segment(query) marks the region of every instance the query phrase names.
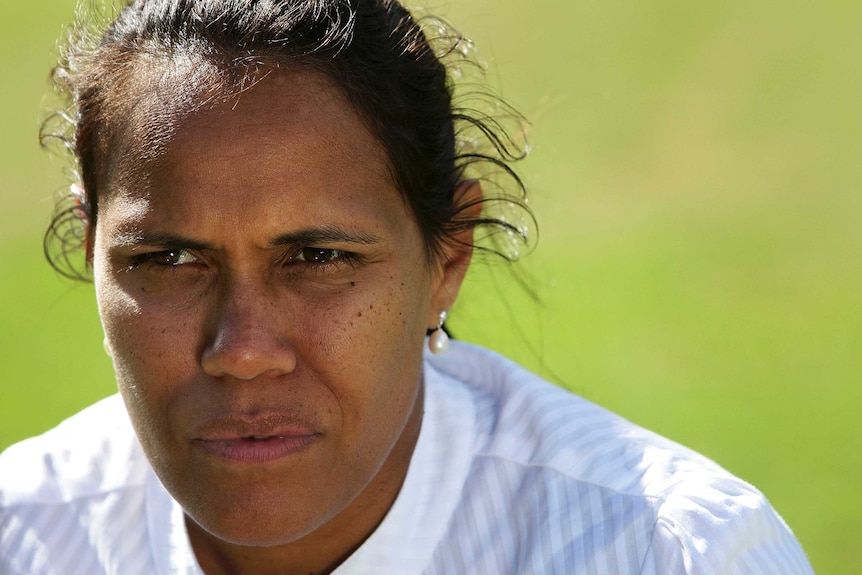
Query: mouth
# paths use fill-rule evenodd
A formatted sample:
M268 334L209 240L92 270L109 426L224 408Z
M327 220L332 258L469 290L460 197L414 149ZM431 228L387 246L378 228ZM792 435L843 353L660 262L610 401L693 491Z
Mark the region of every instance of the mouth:
M242 463L260 464L294 456L307 450L322 437L322 434L302 425L259 421L251 422L236 420L219 420L210 423L199 436L191 442L206 454L222 459Z
M297 436L251 436L232 439L198 439L193 442L204 452L215 457L236 462L261 464L293 456L307 450L320 436L316 434Z

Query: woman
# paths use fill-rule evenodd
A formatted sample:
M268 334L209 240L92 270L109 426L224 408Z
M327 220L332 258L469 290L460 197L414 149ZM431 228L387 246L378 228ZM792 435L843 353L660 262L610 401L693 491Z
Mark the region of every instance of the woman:
M495 171L521 189L508 163L518 155L494 118L454 108L445 60L458 62L464 43L436 28L431 40L395 0L238 1L224 0L135 0L93 42L76 42L55 76L72 100L73 133L67 137L80 171L70 208L59 211L51 235L78 221L120 393L81 412L47 434L12 447L0 457L0 571L8 573L811 573L807 561L788 528L757 491L710 462L548 384L488 350L448 342L443 326L470 261L478 235L519 242L524 228L494 212L494 205L519 206L519 194L491 196L492 186L475 176Z

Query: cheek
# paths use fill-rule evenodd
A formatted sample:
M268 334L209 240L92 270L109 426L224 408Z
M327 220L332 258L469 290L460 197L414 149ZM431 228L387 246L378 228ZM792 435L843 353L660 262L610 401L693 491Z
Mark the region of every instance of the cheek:
M166 478L177 475L187 455L181 440L188 400L195 392L195 381L199 372L199 364L196 360L194 345L197 338L190 327L191 320L171 321L158 306L148 305L115 285L104 285L99 288L99 308L106 335L109 341L117 384L138 437L153 466Z
M334 347L344 349L351 348L355 360L343 362L348 366L355 367L358 361L364 365L382 367L391 362L396 366L404 356L403 351L417 346L424 335L423 311L425 307L420 302L423 298L417 297L423 291L420 286L408 286L395 283L367 289L360 293L346 306L336 302L332 307L331 322L332 329L326 334L319 334L323 338L332 338Z
M148 394L150 398L167 393L167 383L181 381L181 373L194 369L194 349L198 340L191 327L194 315L190 310L180 314L172 313L162 306L154 305L111 277L102 274L97 276L96 289L99 313L110 348L118 384L126 399L142 400L142 394Z
M314 334L313 338L295 339L301 360L313 370L324 375L323 379L337 399L347 425L359 433L371 433L374 427L383 433L401 425L412 407L421 379L422 349L425 329L424 318L427 314L427 289L421 284L411 286L396 282L365 291L358 285L347 306L341 302L326 306L326 316L306 319L305 333Z

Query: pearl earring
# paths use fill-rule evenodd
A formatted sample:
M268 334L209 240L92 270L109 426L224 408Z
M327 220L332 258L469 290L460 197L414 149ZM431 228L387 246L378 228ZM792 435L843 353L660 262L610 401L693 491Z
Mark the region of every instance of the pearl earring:
M448 335L442 328L443 324L447 317L447 311L441 311L439 315L439 320L437 325L431 332L429 339L428 345L431 352L436 355L444 353L449 347L450 343Z

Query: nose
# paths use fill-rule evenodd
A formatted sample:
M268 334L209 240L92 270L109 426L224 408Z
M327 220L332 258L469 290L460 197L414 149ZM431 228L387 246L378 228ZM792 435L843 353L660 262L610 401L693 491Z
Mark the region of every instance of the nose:
M295 351L286 332L282 314L267 290L253 289L248 286L236 286L224 291L225 295L219 299L218 308L214 313L214 330L203 351L201 362L204 372L214 377L250 380L263 376L278 376L292 372L296 367Z

